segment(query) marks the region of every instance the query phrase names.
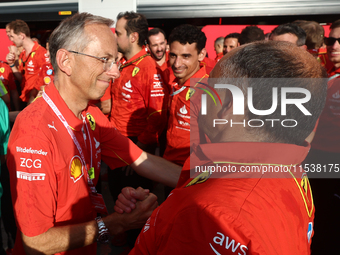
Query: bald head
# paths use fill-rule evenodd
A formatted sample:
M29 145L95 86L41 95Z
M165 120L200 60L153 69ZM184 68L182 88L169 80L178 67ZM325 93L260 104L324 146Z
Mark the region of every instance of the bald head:
M221 112L225 113L228 118L241 118L247 121L256 119L265 122L269 119L283 120L281 119L294 119L298 123L295 127L287 128L281 125L276 125L273 129L273 125L266 125L256 128L252 128L245 124L244 129L242 125L234 126L234 130L228 129L229 134L234 136L233 139L239 135L239 130L243 128L242 136L248 137L248 141L283 142L283 143L302 144L304 140L310 133L313 129L317 119L321 112L325 102L327 86L327 79L310 79L313 78L326 78L327 76L324 70L317 61L307 52L287 42L273 41L267 42L257 42L239 47L225 56L217 63L210 76L210 85L219 84L232 84L239 88L245 97L245 106L244 115L233 115L233 102L239 99L234 96L229 89L220 89L218 92L223 102L221 107L216 114L215 118L221 118ZM287 105L287 111L285 116L282 115L281 106L282 108L281 95L282 89L290 88L295 87L301 88L308 95L310 91L311 98L303 103L303 107L307 109L312 114L307 116L295 105ZM254 114L255 111L250 109L248 106L247 96L252 99L252 109L262 110L268 110L275 106L273 102L273 95L275 95L277 102L277 106L270 114L260 115ZM287 95L287 100L292 98L299 99L308 98L304 93L292 93ZM216 134L208 120L201 123L208 126L209 131L215 138ZM249 95L249 87L252 91L252 96ZM224 132L226 129L222 129L217 132ZM274 92L277 88L277 95Z

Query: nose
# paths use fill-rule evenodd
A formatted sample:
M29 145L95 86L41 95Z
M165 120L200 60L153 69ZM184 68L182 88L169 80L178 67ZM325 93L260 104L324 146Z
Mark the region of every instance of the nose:
M182 64L181 58L177 57L176 58L174 62L173 66L176 68L180 67Z
M113 80L119 78L120 76L120 72L118 68L118 65L117 64L113 64L112 68L106 72Z

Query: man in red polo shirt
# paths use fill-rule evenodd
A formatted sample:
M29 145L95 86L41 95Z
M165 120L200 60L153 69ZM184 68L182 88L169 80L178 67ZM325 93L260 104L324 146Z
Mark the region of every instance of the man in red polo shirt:
M111 112L109 118L110 122L114 125L121 134L129 138L141 148L150 153L154 153L157 145L159 136L166 125L166 106L164 101L167 96L163 82L161 71L154 60L147 51L145 45L148 32L148 23L144 15L133 12L118 13L115 31L118 45L118 51L124 55L121 60L120 73L120 77L114 81L111 87ZM109 172L108 176L110 189L112 197L116 200L122 188L126 186L145 186L151 190L153 187L153 182L140 176L136 172L132 172L124 168Z
M150 52L151 57L155 60L161 71L163 71L169 67L168 57L168 53L166 52L167 42L165 33L162 29L158 28L154 28L148 31L148 36L147 40L148 42L147 47Z
M22 101L28 103L32 102L37 95L38 91L35 87L39 74L41 69L44 64L48 64L49 59L46 54L46 49L37 43L32 40L30 36L30 30L28 26L24 21L20 20L15 20L10 23L10 40L18 47L23 47L23 50L20 54L18 64L15 60L15 53L11 52L6 56L6 60L13 72L19 82L21 82L21 95L20 97Z
M194 143L200 141L197 126L197 120L192 117L198 114L199 110L195 108L192 113L190 101L195 100L199 100L204 88L203 84L208 76L204 65L202 66L201 62L204 58L206 54L205 44L206 38L203 32L193 25L181 25L172 31L169 38L170 49L169 58L170 63L173 73L169 74L170 106L167 133L167 145L163 157L168 160L182 166L190 153L190 135Z
M8 64L2 61L0 61L0 80L2 81L6 88L10 96L11 105L15 108L11 109L17 111L19 110L19 95L16 86L13 73L11 69Z
M223 56L223 51L224 37L219 37L215 40L214 45L214 49L216 53L215 62L218 62Z
M323 108L326 96L325 79L310 79L306 82L289 79L294 88L309 90L312 99L302 105L312 114L307 116L296 107L292 107L287 115L281 115L281 111L277 110L265 116L254 114L249 105L241 105L245 114L234 114L237 105L242 98L234 96L235 88L239 91L251 86L253 91L253 103L261 110L272 104L272 88L280 90L287 87L287 81L267 79L263 79L259 82L246 78L312 78L325 78L326 74L318 62L309 53L287 42L257 42L236 48L219 61L211 74L210 85L216 88L221 85L234 86L234 91L220 87L217 91L223 104L215 104L211 97L207 97L207 114L199 117L199 126L210 139L212 143L198 145L194 148L186 167L192 170L192 178L173 191L162 205L156 209L146 223L137 240L134 248L130 254L264 254L311 254L310 246L313 234L314 207L311 189L306 173L300 165L308 153L310 146L305 139L313 129L316 121ZM248 123L253 118L257 120L267 118L281 120L287 118L296 120L298 124L294 127L286 127L279 125L273 128L269 122L261 126L254 127L238 124L244 121ZM228 124L218 125L214 124L217 119L228 120ZM123 193L128 196L132 189L126 188ZM283 107L284 101L278 100L278 108ZM272 59L270 64L265 64L268 58ZM239 125L230 125L231 121ZM282 66L283 58L286 64Z
M340 253L340 248L337 242L337 234L340 227L340 222L339 218L340 212L340 204L339 193L340 181L337 173L339 172L340 146L340 136L339 132L340 126L340 36L340 20L336 20L330 27L329 37L324 39L327 49L328 59L335 65L332 69L328 71L329 78L326 103L323 111L320 117L319 122L312 145L312 148L306 161L312 167L316 168L316 171L311 175L316 178L310 180L313 188L314 200L317 208L315 224L315 230L316 234L312 244L312 249L315 254L336 254ZM320 175L320 167L322 167L322 175Z
M96 241L108 243L111 235L115 235L132 228L140 227L156 206L156 196L146 194L147 198L133 215L119 215L115 213L108 215L101 195L97 193L95 187L99 178L101 159L112 168L130 165L139 174L170 186L175 186L179 176L180 168L164 159L145 153L127 138L119 133L97 107L88 102L99 99L108 87L111 80L119 77L116 40L110 28L114 24L112 20L82 12L64 20L52 33L50 43L51 62L55 71L55 80L45 87L45 92L18 115L9 139L8 152L8 166L10 177L12 198L18 230L13 254L96 254ZM104 218L98 217L99 213Z

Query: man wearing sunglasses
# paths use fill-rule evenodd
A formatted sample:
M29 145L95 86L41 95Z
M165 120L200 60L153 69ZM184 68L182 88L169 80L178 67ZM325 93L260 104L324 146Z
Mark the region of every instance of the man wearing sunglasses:
M340 254L340 248L338 244L338 232L340 228L340 181L339 177L340 141L340 70L340 20L336 20L330 27L329 37L325 38L325 43L327 46L327 52L329 59L334 65L332 69L328 70L328 77L329 77L326 103L322 113L319 119L319 124L312 144L312 148L307 158L307 162L311 167L319 165L323 167L323 174L317 173L309 173L311 185L313 189L313 193L316 209L317 207L315 222L315 234L312 244L312 251L316 254Z

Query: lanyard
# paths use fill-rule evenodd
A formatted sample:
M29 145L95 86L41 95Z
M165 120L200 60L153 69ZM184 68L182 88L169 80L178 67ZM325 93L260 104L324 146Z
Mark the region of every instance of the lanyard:
M76 146L78 150L82 160L85 167L86 176L88 181L88 184L91 190L91 192L96 193L96 190L93 183L91 178L89 177L85 159L83 151L74 133L70 127L68 123L62 114L54 103L50 98L44 91L42 95L47 104L51 107L51 108L65 127L73 141ZM83 122L85 122L86 129L89 136L90 143L91 157L91 168L92 166L92 145L90 137L88 128L87 127L86 122L83 116Z
M335 78L339 77L340 75L339 73L334 74L333 76L329 77L328 81L330 81Z
M127 63L120 66L119 71L122 71L122 69L136 62L137 61L142 59L147 56L151 56L150 55L148 52L147 54L143 55L136 59L132 61Z
M170 96L173 96L178 94L183 91L186 87L184 84L179 90L173 92ZM206 74L193 86L196 87L197 85L198 84L208 75Z

